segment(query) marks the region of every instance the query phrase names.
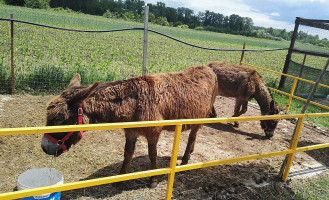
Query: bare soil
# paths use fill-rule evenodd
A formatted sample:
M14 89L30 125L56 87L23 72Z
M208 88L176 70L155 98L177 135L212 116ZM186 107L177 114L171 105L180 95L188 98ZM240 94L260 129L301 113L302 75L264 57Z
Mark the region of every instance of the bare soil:
M80 142L71 148L69 152L57 158L46 155L41 149L40 144L42 135L38 134L11 136L0 136L0 193L9 192L15 190L17 183L18 176L28 169L44 167L55 168L63 173L65 183L114 175L118 174L123 160L123 152L125 140L123 130L109 130L107 131L92 131L85 133L88 139ZM267 196L282 192L284 188L290 197L295 196L288 183L282 183L277 176L284 156L278 156L269 158L182 172L176 174L173 193L173 199L254 199L262 197L262 191L271 192ZM234 128L230 125L221 123L205 125L199 131L194 152L189 163L200 162L287 149L295 127L294 122L287 120L281 120L273 138L267 139L260 127L259 121L241 122L239 128ZM0 95L0 128L44 126L46 105L53 96L7 95ZM128 181L120 186L115 186L111 184L88 188L62 192L62 199L164 199L166 191L167 175L162 175L157 189L148 189L148 178ZM329 166L328 148L295 154L291 177L300 178L299 174L310 175L321 171ZM305 123L298 146L310 145L329 142L329 130L320 128L310 123ZM158 154L159 168L169 166L173 139L173 132L162 132L158 146ZM147 141L143 138L139 138L131 167L131 172L147 170L150 164L147 154ZM227 117L233 114L234 100L229 98L217 97L215 105L218 117ZM179 153L179 160L184 152L189 132L184 132L181 139ZM247 113L243 116L261 115L257 105L250 103Z

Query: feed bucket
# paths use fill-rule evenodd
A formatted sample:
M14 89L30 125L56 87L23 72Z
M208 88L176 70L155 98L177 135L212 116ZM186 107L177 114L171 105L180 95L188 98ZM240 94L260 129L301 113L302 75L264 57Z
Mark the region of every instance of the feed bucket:
M18 179L18 190L32 189L35 188L47 186L63 184L64 181L63 176L58 170L51 168L35 168L27 171L21 174ZM21 199L24 200L36 200L34 199L43 200L60 200L61 192L54 192L56 193L51 193L34 196L23 198Z

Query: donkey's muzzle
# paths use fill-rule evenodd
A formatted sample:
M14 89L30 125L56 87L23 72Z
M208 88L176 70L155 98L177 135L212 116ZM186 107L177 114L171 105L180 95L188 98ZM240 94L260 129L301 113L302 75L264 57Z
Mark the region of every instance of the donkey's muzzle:
M269 138L273 136L274 135L274 131L264 131L267 138Z

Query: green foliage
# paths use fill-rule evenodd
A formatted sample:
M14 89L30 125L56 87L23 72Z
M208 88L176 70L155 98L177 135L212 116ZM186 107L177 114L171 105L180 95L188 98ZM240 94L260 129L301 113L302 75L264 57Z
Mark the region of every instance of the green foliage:
M188 25L184 24L182 25L178 25L177 28L188 29L189 28Z
M135 20L135 16L133 12L131 11L127 12L125 12L122 14L122 18L127 21L134 21Z
M10 74L9 70L5 68L4 63L4 57L1 57L0 64L0 93L8 93L10 89Z
M28 91L32 92L43 91L53 91L58 92L64 89L65 85L67 85L68 84L70 79L65 79L65 77L63 69L59 67L46 65L47 66L33 66L35 67L29 69L27 73L25 73L21 80L20 80L16 86L17 90Z
M24 0L4 0L5 3L9 5L22 6L24 5Z
M114 13L109 10L105 10L107 11L103 14L103 17L108 18L118 18L121 16L117 13Z
M24 4L25 7L34 8L46 9L50 7L49 5L50 1L51 0L24 0L25 3Z
M200 26L198 26L193 29L197 30L202 31L204 30L204 27Z
M328 199L329 193L329 178L328 174L323 174L314 178L310 178L300 179L297 181L295 181L293 185L293 189L296 190L296 195L294 199L299 200L308 199L313 200Z
M157 18L150 22L160 25L165 26L169 26L169 24L166 18L164 17L159 17Z

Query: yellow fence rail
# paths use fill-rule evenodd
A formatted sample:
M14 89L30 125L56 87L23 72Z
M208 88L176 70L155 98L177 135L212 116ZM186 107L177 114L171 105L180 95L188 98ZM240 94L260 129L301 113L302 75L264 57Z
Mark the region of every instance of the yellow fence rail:
M219 118L172 120L154 121L134 122L116 123L94 124L41 127L9 128L0 128L0 136L30 134L36 134L62 132L78 131L82 130L86 131L93 130L102 130L128 128L133 128L157 126L165 126L172 125L176 126L174 138L172 154L169 168L164 168L126 174L87 180L70 183L66 183L61 185L49 186L26 190L4 193L0 194L0 200L16 199L43 194L76 189L100 185L158 175L168 174L167 190L165 199L169 200L172 196L173 186L175 174L177 172L202 168L244 161L288 154L289 158L283 178L284 182L287 180L291 164L293 160L295 153L305 151L329 147L329 143L309 146L297 148L298 140L302 127L305 118L310 117L329 117L329 112L327 113L297 114L293 115L281 115L261 116L241 117ZM282 119L289 119L292 118L299 118L291 147L285 150L279 151L245 156L228 159L216 160L212 161L189 164L181 166L176 166L176 164L181 133L183 124L196 124L219 123L224 123L236 121L250 121L259 120Z
M306 82L312 84L316 84L314 83L316 82L312 81L298 77L297 77L283 73L268 69L267 69L249 64L248 64L241 62L241 64L254 68L264 70L262 71L267 71L272 73L285 76L294 79L293 85L291 89L291 92L289 93L284 92L270 87L268 88L271 90L289 97L288 104L288 105L285 112L287 114L289 111L290 106L293 98L301 101L306 102L307 100L305 99L294 95L294 92L296 88L297 82L300 81ZM310 104L323 108L329 110L329 107L312 101L310 101ZM320 83L319 86L326 88L329 88L329 86Z

